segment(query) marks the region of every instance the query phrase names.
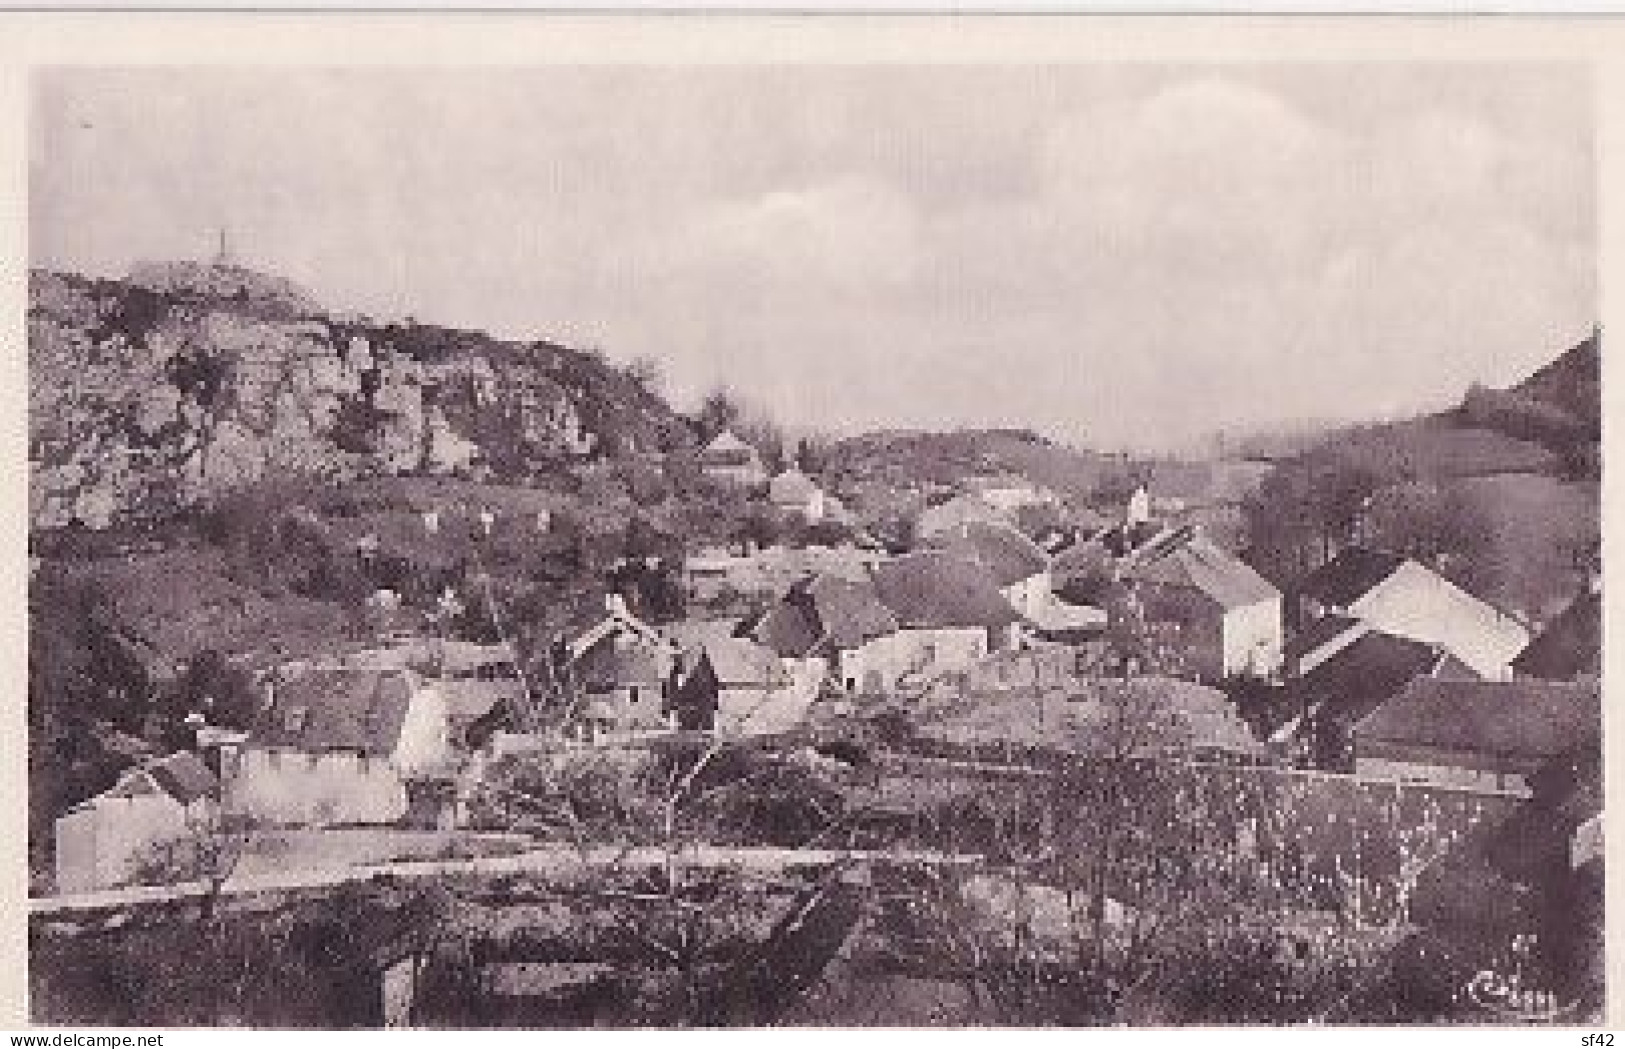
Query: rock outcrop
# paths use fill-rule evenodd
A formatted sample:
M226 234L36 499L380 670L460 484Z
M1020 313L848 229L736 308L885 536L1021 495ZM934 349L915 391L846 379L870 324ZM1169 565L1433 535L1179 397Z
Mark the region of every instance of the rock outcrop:
M47 271L30 273L30 521L35 528L104 528L120 521L160 517L273 474L337 479L383 474L433 473L486 477L516 484L585 459L688 447L693 439L686 422L632 376L595 353L544 342L503 342L478 333L414 324L385 324L330 314L292 283L234 265L167 263L139 265L126 281L106 281Z

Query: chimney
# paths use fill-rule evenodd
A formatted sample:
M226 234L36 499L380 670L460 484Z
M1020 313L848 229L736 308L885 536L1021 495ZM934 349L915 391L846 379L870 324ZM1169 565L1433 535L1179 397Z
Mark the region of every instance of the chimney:
M606 611L612 615L627 616L628 612L625 601L622 595L614 591L605 595L605 603Z

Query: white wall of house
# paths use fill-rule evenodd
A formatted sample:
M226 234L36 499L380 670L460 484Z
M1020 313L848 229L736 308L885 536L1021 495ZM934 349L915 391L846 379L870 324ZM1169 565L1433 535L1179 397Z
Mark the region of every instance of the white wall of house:
M988 630L975 627L954 627L950 628L906 628L885 636L873 639L860 648L841 652L832 673L840 685L854 691L891 688L902 678L911 674L927 675L968 666L987 655L989 650Z
M123 884L132 876L139 861L159 843L181 839L192 832L192 827L212 816L212 802L202 798L186 806L162 791L130 797L100 796L64 814L55 822L55 858L56 886L59 893L87 892Z
M1570 863L1572 868L1578 868L1594 860L1601 860L1605 854L1605 826L1603 815L1600 811L1577 826L1570 837Z
M588 720L598 722L601 728L612 731L663 728L669 723L665 708L665 695L660 685L652 682L633 684L621 684L610 688L594 689L588 692L586 707Z
M397 769L407 774L443 767L451 758L450 729L447 705L441 693L432 687L419 687L415 692L403 720L392 760Z
M245 747L236 761L236 774L227 782L227 804L230 811L265 823L287 825L358 823L371 824L394 823L407 812L407 794L401 774L390 759L344 751L310 753L249 745Z
M1363 777L1421 783L1490 793L1511 792L1527 796L1531 793L1527 779L1519 773L1490 771L1450 763L1446 761L1430 762L1356 755L1355 774Z
M1053 579L1050 571L1045 570L1002 588L1001 593L1017 612L1026 619L1033 619L1041 615L1041 610L1051 602L1053 595Z
M1493 680L1510 679L1510 663L1529 641L1527 628L1419 564L1408 561L1351 606L1350 613L1387 632L1410 639L1441 646L1485 678Z
M822 490L814 488L804 499L773 498L772 502L775 508L781 512L797 514L810 524L823 520L827 512L826 496Z
M718 481L746 487L755 487L766 483L769 479L767 472L758 459L753 458L746 462L736 464L717 462L702 463L701 469L708 476Z
M786 732L804 721L811 706L817 698L826 673L825 660L815 659L782 661L791 678L788 682L765 690L759 686L725 683L720 692L714 726L716 731L723 734L756 735Z
M1013 513L1027 506L1053 505L1058 500L1053 492L1038 489L1028 486L989 486L979 490L976 495L1000 512Z
M1247 675L1270 677L1279 672L1283 657L1283 606L1281 597L1276 595L1266 600L1226 610L1223 614L1221 632L1223 655L1223 671L1226 676Z

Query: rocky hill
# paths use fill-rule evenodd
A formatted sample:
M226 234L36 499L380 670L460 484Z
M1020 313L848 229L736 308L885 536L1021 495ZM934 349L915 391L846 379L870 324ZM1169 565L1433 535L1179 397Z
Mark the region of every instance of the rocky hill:
M519 485L573 464L630 454L686 448L695 441L687 422L633 374L595 353L543 341L521 343L413 322L385 324L330 312L288 281L232 265L166 263L137 265L127 280L97 280L39 269L29 274L31 524L38 530L78 524L95 529L124 521L158 518L267 477L294 475L335 480L406 474L460 476Z

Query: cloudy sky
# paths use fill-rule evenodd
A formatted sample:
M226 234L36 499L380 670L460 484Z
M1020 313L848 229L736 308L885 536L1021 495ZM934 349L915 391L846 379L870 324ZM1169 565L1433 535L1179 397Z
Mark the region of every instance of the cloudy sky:
M1595 194L1589 79L1578 66L1303 64L1275 66L552 68L482 71L60 71L38 77L30 159L33 263L116 276L137 259L207 257L223 224L244 263L292 277L332 307L600 346L614 359L657 358L679 406L724 381L789 422L840 430L883 426L1023 425L1094 447L1175 448L1220 428L1391 414L1456 399L1469 382L1510 383L1586 334L1597 316Z

